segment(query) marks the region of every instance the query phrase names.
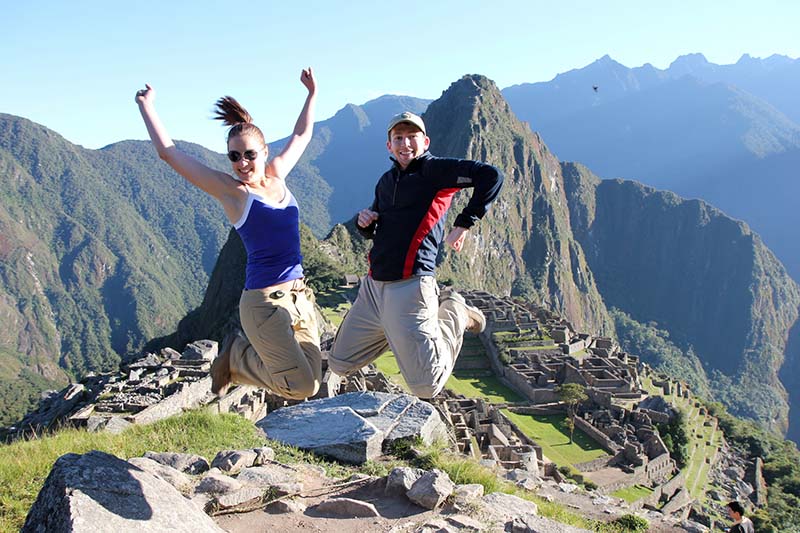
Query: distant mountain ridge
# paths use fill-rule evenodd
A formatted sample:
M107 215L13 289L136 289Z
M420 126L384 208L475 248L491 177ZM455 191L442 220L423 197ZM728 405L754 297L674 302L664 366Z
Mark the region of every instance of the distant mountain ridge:
M517 115L541 133L553 150L564 160L579 161L604 178L624 177L676 192L683 197L700 197L753 227L787 267L796 280L800 280L800 243L788 230L800 224L800 213L792 206L800 190L800 100L800 60L777 55L760 61L745 55L735 65L714 65L699 54L679 57L668 69L660 70L648 64L630 69L606 56L585 67L560 74L551 81L511 86L502 91Z
M671 333L671 338L682 347L690 347L702 364L708 387L716 399L724 402L736 415L757 419L783 434L788 426L788 400L786 388L779 378L779 372L793 373L788 367L796 363L786 357L788 332L797 321L800 302L800 288L788 275L780 262L748 227L702 201L681 199L672 193L653 189L635 182L620 180L600 180L581 165L564 163L573 230L587 253L587 258L607 305L623 310L642 323L654 322Z

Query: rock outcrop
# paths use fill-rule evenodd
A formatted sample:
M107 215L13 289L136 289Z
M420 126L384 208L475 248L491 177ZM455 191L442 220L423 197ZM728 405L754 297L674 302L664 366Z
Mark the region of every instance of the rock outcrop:
M374 392L350 393L331 398L315 400L273 411L256 424L271 439L350 463L362 463L375 458L397 440L419 438L428 444L447 435L446 428L435 408L428 403L409 395Z
M152 532L174 531L179 532L219 532L224 531L166 481L130 463L106 453L94 451L83 455L67 454L57 460L29 513L22 531L27 533L90 532L104 531L111 532L125 531Z

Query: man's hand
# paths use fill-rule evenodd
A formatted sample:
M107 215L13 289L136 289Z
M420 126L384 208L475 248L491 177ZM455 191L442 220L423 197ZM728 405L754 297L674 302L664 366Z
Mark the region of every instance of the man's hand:
M450 232L445 239L445 243L452 247L456 252L461 251L464 242L468 231L468 229L459 226L455 226Z
M371 224L378 219L378 213L369 209L363 209L358 213L357 224L362 228L366 228Z

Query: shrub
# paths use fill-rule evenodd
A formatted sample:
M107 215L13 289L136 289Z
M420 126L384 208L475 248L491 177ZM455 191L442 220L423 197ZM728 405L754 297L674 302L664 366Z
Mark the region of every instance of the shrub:
M623 531L634 533L645 533L649 528L649 522L645 519L635 515L630 514L626 514L621 516L613 521L614 524L621 527Z

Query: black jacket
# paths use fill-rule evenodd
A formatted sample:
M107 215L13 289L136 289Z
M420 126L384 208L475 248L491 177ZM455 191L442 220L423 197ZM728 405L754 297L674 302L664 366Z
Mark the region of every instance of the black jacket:
M444 219L454 194L461 188L475 187L467 207L456 217L454 225L469 229L486 213L489 206L499 193L503 180L501 172L493 166L475 161L436 157L426 152L401 170L396 161L392 168L382 175L375 188L375 196L371 209L379 214L378 220L366 228L357 227L364 237L375 239L369 255L371 277L379 281L394 281L420 275L433 275L439 246L444 238Z

